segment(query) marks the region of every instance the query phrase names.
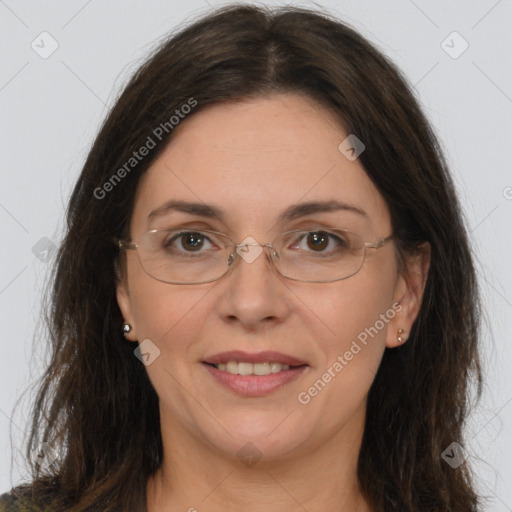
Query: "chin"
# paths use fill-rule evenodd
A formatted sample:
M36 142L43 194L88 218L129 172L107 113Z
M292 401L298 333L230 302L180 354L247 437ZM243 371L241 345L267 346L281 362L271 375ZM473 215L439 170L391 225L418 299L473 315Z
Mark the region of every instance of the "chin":
M298 448L304 445L305 441L311 438L311 433L305 432L303 422L298 422L292 413L287 420L285 414L269 414L265 417L263 413L242 416L238 413L236 419L230 416L229 421L225 418L218 417L220 425L228 425L227 432L217 425L215 432L209 431L203 433L210 445L212 445L218 450L229 456L235 456L243 462L244 458L257 459L262 462L280 460L296 456Z

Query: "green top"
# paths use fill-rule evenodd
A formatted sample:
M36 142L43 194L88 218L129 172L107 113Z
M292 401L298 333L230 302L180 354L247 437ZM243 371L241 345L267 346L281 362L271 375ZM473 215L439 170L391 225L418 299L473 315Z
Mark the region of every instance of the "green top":
M0 495L0 512L50 512L47 507L35 504L30 498L21 496L15 496L9 492L4 494Z

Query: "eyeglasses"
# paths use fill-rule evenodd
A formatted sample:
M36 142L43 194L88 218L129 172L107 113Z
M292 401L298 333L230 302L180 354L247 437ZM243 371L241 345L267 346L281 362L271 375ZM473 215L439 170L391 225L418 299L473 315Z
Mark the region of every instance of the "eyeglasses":
M314 230L294 230L280 234L271 243L259 244L251 237L246 238L243 243L236 244L224 233L207 230L163 229L150 230L143 234L137 243L115 239L119 249L130 249L137 250L139 261L144 271L156 280L173 284L198 284L216 281L232 270L240 257L250 264L266 249L268 259L282 277L297 281L323 283L346 279L357 273L363 266L367 249L378 249L395 236L392 234L375 242L364 242L358 234L342 229L315 228Z

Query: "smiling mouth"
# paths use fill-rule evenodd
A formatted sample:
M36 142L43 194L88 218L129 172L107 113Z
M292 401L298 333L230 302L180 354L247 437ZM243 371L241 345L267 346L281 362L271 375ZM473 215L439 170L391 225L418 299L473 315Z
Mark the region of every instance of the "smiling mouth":
M217 364L205 363L222 371L233 375L252 376L250 375L259 376L264 376L307 366L306 364L303 365L293 366L276 362L272 362L252 363L246 362L228 361L230 362Z

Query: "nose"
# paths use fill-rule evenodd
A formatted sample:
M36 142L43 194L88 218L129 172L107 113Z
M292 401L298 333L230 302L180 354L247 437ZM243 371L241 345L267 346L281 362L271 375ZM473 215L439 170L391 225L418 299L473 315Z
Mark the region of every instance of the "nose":
M290 292L283 282L284 278L277 271L271 261L270 252L274 249L268 244L258 244L253 238L250 242L246 239L243 243L237 245L233 254L231 263L234 267L225 277L218 306L218 312L227 321L231 323L238 322L247 329L254 330L273 323L281 323L290 313L291 309Z

